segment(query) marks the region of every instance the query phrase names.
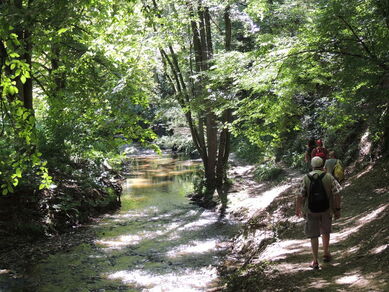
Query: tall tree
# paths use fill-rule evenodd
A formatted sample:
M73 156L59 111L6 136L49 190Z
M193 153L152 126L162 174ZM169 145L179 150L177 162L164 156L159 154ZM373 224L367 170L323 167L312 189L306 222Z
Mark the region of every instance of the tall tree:
M188 1L176 4L172 0L161 3L154 1L145 2L144 5L148 19L156 33L161 34L174 32L176 36L166 38L159 46L160 53L167 77L175 93L175 97L184 111L193 141L201 157L204 167L204 181L203 198L206 204L210 203L216 189L225 204L226 202L225 187L227 178L226 170L229 153L230 135L227 123L231 123L231 109L226 109L217 114L218 106L223 98L212 86L208 74L210 73L216 47L218 53L224 52L231 49L231 22L229 12L230 6L225 4L223 9L218 9L216 14L212 16L210 12L210 2L197 1ZM219 39L221 35L215 36L217 29L212 27L211 21L212 17L216 22L225 23L224 41L215 43L215 39ZM167 11L171 11L170 17L174 17L173 23L166 18Z

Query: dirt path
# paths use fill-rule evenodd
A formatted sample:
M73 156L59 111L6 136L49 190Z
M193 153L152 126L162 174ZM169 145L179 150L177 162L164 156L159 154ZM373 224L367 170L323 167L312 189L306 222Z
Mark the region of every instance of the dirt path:
M231 201L238 201L231 213L246 223L240 234L231 244L229 253L220 269L224 286L223 290L230 291L389 291L389 255L388 251L389 195L389 182L388 162L370 166L349 178L344 185L343 196L343 216L334 222L331 238L331 250L333 261L327 264L320 262L322 268L318 271L314 271L308 266L311 259L310 242L304 237L303 228L304 221L294 216L294 199L302 174L289 172L286 180L276 186L255 184L249 175L250 169L245 170L239 182L239 172L234 174L238 176L236 190L243 185L243 189L231 194ZM318 252L322 256L322 249Z

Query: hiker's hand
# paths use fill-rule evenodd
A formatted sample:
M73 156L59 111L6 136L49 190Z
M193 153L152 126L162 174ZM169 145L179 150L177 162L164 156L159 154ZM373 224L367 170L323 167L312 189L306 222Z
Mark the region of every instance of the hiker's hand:
M340 211L335 211L334 213L334 217L335 219L339 219L340 217Z

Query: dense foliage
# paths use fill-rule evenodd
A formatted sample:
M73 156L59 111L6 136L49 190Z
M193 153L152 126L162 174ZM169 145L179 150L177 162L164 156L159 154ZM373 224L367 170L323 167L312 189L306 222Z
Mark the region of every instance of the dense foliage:
M252 16L259 28L255 35L258 47L250 52L239 54L238 63L246 66L244 71L235 73L236 83L238 87L250 92L240 103L236 120L237 130L262 148L267 150L269 155L287 158L294 166L301 157L302 149L308 138L314 136L323 138L329 147L336 149L339 155L343 156L350 147L349 144L356 145L358 141L355 135L356 128L368 130L371 139L379 144L387 143L388 135L388 54L388 1L349 1L346 6L343 1L251 1L246 10Z
M1 1L1 32L1 121L2 125L0 158L1 188L4 195L11 191L23 181L30 186L41 189L50 185L51 179L48 173L65 171L72 173L76 163L86 159L99 163L118 151L118 145L129 143L134 139L144 144L155 136L148 128L148 123L144 114L153 83L151 66L154 61L148 57L152 54L152 48L143 47L142 41L145 37L142 30L144 25L136 15L136 3L129 1L90 1Z
M206 194L221 188L226 178L226 163L230 150L231 134L235 136L231 149L256 161L271 159L282 160L296 167L302 166L304 146L310 136L322 137L330 148L337 150L339 155L351 159L360 129L367 132L377 154L384 153L389 147L388 109L389 65L389 3L384 0L353 1L328 0L265 0L227 1L211 0L173 1L169 0L157 1L92 0L62 1L43 0L29 1L0 1L1 112L0 153L1 190L3 194L13 193L15 187L25 184L38 189L52 185L52 173L71 172L74 164L83 161L97 165L118 151L118 146L135 140L144 143L156 137L149 128L170 127L166 134L182 127L185 120L192 136L193 145L178 135L171 139L161 140L160 145L196 150L204 162Z

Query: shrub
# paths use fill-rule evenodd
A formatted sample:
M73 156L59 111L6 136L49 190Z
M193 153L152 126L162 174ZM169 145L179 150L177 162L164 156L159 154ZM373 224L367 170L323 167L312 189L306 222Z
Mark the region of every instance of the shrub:
M267 163L257 166L254 171L254 176L255 180L260 181L274 181L279 180L286 174L285 170L282 169L272 162L267 162Z
M191 156L196 156L197 150L196 150L191 137L190 135L186 135L174 134L171 136L164 136L160 137L157 141L157 145L162 149L171 149L176 148L178 152L184 153L184 154L193 157Z
M237 158L247 163L258 163L262 157L261 152L258 146L253 144L249 142L247 138L241 137L237 137L232 140L231 144L232 151L236 154ZM254 156L253 153L257 153Z

